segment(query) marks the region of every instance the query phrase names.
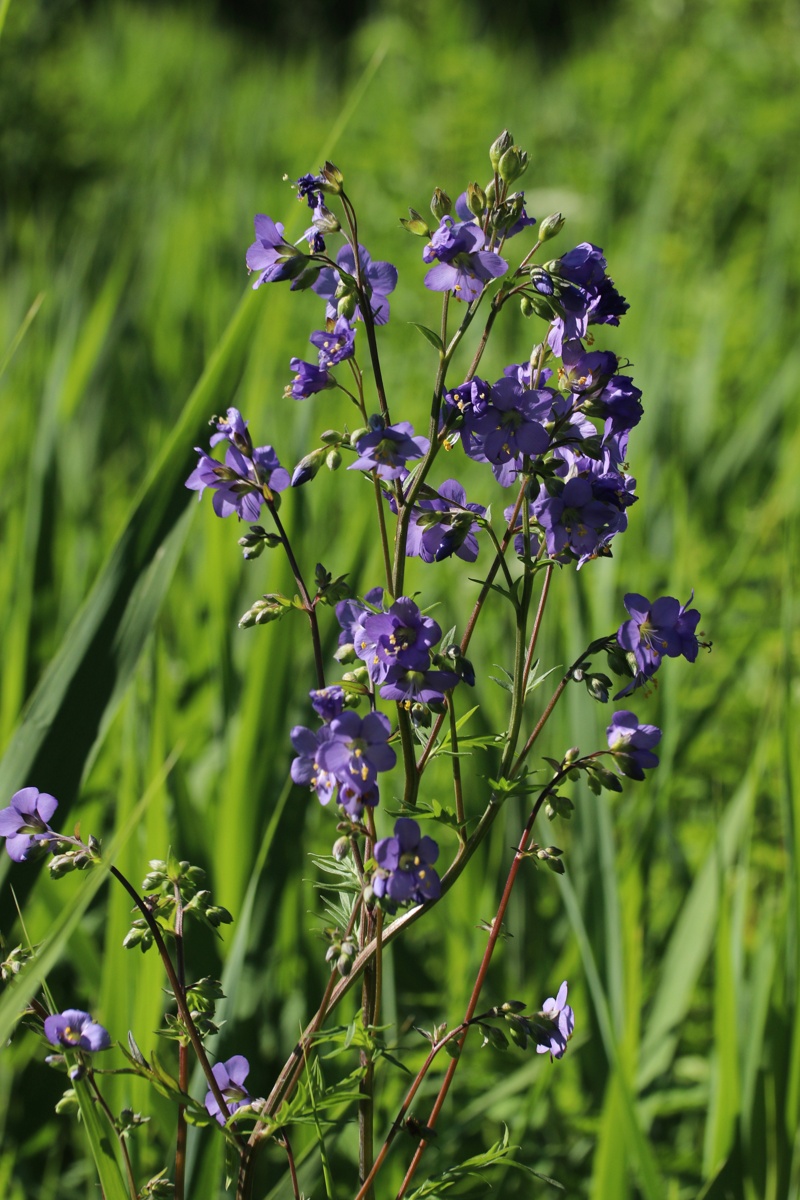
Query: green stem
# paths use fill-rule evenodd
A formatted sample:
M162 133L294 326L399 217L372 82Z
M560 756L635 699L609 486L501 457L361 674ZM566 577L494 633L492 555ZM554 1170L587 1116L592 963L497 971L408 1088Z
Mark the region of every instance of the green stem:
M185 1188L187 1129L184 1106L179 1104L177 1122L174 1195L176 1200L184 1200ZM183 930L183 904L179 886L174 883L175 919L176 972L184 996L186 987ZM189 1064L188 1047L182 1039L179 1043L179 1086L182 1092L188 1093L189 1083Z
M270 498L266 502L285 550L294 579L299 591L304 611L306 612L310 626L318 688L325 688L325 678L321 642L315 606L306 587L301 571L293 552L288 536L279 516L274 500Z
M215 1078L203 1044L187 1006L185 996L158 924L150 910L128 879L115 866L110 866L109 871L122 885L129 894L145 920L162 961L178 1010L209 1086L219 1107L220 1113L227 1119L230 1115L227 1103ZM237 1142L241 1143L240 1135L234 1134Z
M94 1072L89 1068L87 1072L88 1081L97 1101L109 1124L120 1147L124 1163L132 1200L137 1200L138 1193L128 1150L125 1139L117 1126L112 1113L101 1093L94 1077Z

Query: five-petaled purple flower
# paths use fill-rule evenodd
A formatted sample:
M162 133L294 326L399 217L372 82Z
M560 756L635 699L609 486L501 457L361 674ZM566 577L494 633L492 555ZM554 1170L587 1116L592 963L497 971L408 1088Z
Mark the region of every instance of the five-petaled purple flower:
M413 509L409 526L406 550L408 557L418 556L426 563L437 562L454 555L468 562L474 562L478 555L478 542L475 534L480 527L474 516L484 517L486 510L484 506L468 502L463 486L456 479L448 479L437 487L437 495L418 499ZM396 500L390 496L390 506L396 512ZM440 520L428 515L433 513L441 514Z
M657 767L659 759L651 750L661 739L662 731L654 725L640 724L635 714L625 709L613 714L611 723L607 728L607 737L609 748L614 754L621 772L632 779L644 780L644 770Z
M422 255L424 263L438 262L425 274L424 285L430 290L443 292L451 291L457 299L470 302L478 298L488 282L505 274L508 263L496 252L484 249L485 237L483 231L476 223L469 221L455 223L451 216L444 216Z
M546 999L541 1010L533 1021L533 1032L537 1039L537 1053L550 1053L552 1058L561 1058L566 1050L568 1042L573 1034L575 1021L573 1009L566 1003L568 988L565 980L559 989L557 996Z
M356 447L358 457L355 462L349 465L349 470L375 471L378 477L387 480L403 479L407 474L406 461L422 457L430 448L429 440L422 436L414 436L413 424L405 421L385 427L381 417L373 417L371 421L372 431L357 440Z
M326 316L334 320L339 314L338 304L349 294L355 306L352 315L354 319L363 319L354 286L345 277L356 278L355 256L349 244L342 247L337 256L338 270L323 268L313 286L313 290L327 301ZM387 296L397 287L397 268L387 261L373 262L365 246L359 245L359 259L363 285L366 291L375 324L384 325L389 321L390 308Z
M590 243L582 243L558 259L550 275L555 277L558 304L562 314L553 321L548 337L548 343L555 354L560 356L564 342L585 338L589 324L619 324L619 318L630 306L616 290L612 281L606 274L606 262L601 249Z
M59 1014L48 1016L44 1022L44 1034L53 1045L88 1051L100 1051L110 1047L111 1039L107 1029L93 1021L89 1013L69 1009Z
M393 904L421 904L429 900L437 899L441 893L441 882L433 866L439 855L438 844L427 835L421 836L420 826L414 819L401 817L395 822L394 835L379 840L375 845L373 854L377 867L372 880L372 892L380 899L385 897Z
M395 751L387 744L391 731L391 724L384 714L372 711L362 718L354 710L346 710L329 723L330 739L318 745L317 761L322 769L333 774L339 783L348 784L361 793L372 791L378 773L392 769L397 761Z
M290 369L295 372L294 380L286 388L284 394L298 400L305 399L314 394L335 386L335 381L326 367L313 364L294 357L290 361Z
M651 604L644 596L632 593L624 596L624 603L631 619L623 624L617 632L617 641L627 655L634 673L634 680L616 695L615 700L629 693L652 677L660 665L663 657L684 657L691 662L695 662L700 644L695 632L700 616L699 610L687 608L693 597L683 607L674 597L661 597Z
M247 1059L240 1055L235 1055L223 1063L216 1063L213 1068L213 1075L221 1091L230 1114L249 1103L251 1098L244 1082L249 1072L249 1064ZM226 1125L227 1118L222 1112L213 1092L209 1088L204 1101L204 1105L208 1113L215 1118L220 1125Z
M13 861L20 862L30 858L36 849L57 837L49 827L49 823L58 805L58 801L49 793L41 793L37 787L25 787L12 796L10 806L0 811L0 837L6 838L6 850Z
M276 223L268 216L260 214L254 218L256 241L247 249L246 262L249 271L259 271L253 286L254 290L266 283L278 282L288 279L294 279L304 269L309 259L283 238L283 223Z
M356 331L345 317L339 317L331 331L326 330L316 331L310 335L309 339L318 350L319 366L327 368L333 366L353 356Z
M212 446L223 440L229 441L224 465L220 463L198 447L194 448L200 456L197 466L184 483L187 488L198 491L199 499L207 486L214 490L213 507L218 516L225 517L235 513L242 519L255 522L265 501L264 487L273 492L281 492L290 485L290 474L282 467L272 446L253 447L245 421L237 409L229 407L226 420L217 422L217 432L210 438Z

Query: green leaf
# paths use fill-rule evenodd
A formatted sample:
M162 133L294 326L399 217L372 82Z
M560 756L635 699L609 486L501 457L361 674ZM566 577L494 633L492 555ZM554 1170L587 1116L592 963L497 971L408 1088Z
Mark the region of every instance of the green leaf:
M444 350L444 345L439 335L429 328L419 323L413 321L408 323L417 329L430 344L441 354Z
M80 1108L83 1125L97 1172L104 1200L135 1200L127 1186L115 1144L116 1140L106 1119L95 1104L87 1079L74 1081L74 1089Z

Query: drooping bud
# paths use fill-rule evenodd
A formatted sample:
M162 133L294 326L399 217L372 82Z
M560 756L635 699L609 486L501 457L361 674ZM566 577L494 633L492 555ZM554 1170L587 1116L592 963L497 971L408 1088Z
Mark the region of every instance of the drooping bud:
M336 166L327 160L321 172L321 178L323 181L323 190L332 194L341 194L343 190L343 174Z

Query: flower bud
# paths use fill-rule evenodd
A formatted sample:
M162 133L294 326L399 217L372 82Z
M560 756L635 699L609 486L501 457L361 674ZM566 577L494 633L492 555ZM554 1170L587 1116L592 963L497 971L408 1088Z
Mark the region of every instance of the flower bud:
M301 486L315 477L324 463L327 449L323 447L313 451L302 459L294 469L291 479L291 486L296 487Z
M49 871L52 878L57 879L75 869L75 855L70 853L54 856L49 863Z
M428 240L432 235L432 231L430 230L426 221L415 209L409 207L409 218L401 218L400 222L407 231L415 235L424 237Z
M330 430L330 429L323 432L320 436L320 441L325 445L338 445L345 440L344 434L336 430Z
M257 534L251 533L238 539L238 543L243 551L243 558L247 561L255 560L262 554L267 544L265 538Z
M529 297L522 295L520 302L520 310L523 317L528 318L534 315L534 309L531 301Z
M467 192L467 204L471 213L475 216L481 217L486 209L487 201L486 194L475 181L468 185Z
M343 190L343 174L336 166L327 160L321 171L321 177L324 182L323 190L332 194L341 194Z
M325 458L325 466L331 471L337 470L341 464L342 460L341 452L339 450L337 446L329 450Z
M332 848L332 856L336 861L341 862L349 855L351 847L349 838L344 836L337 839Z
M501 178L507 185L511 185L524 173L528 165L528 155L517 146L511 146L501 157L498 168L498 172Z
M312 220L312 224L315 229L323 235L333 233L340 231L341 227L339 220L324 204L319 204L314 210L314 214Z
M540 223L537 236L540 242L544 242L559 234L565 223L565 218L559 211L543 219Z
M443 217L450 214L452 209L452 202L449 196L441 188L435 187L430 206L431 210L437 221L441 221Z
M348 292L339 299L337 307L337 313L338 317L344 317L349 320L353 318L357 305L357 298L352 292Z
M508 130L504 130L492 144L489 150L489 155L493 171L499 173L499 166L502 156L513 146L513 138Z

